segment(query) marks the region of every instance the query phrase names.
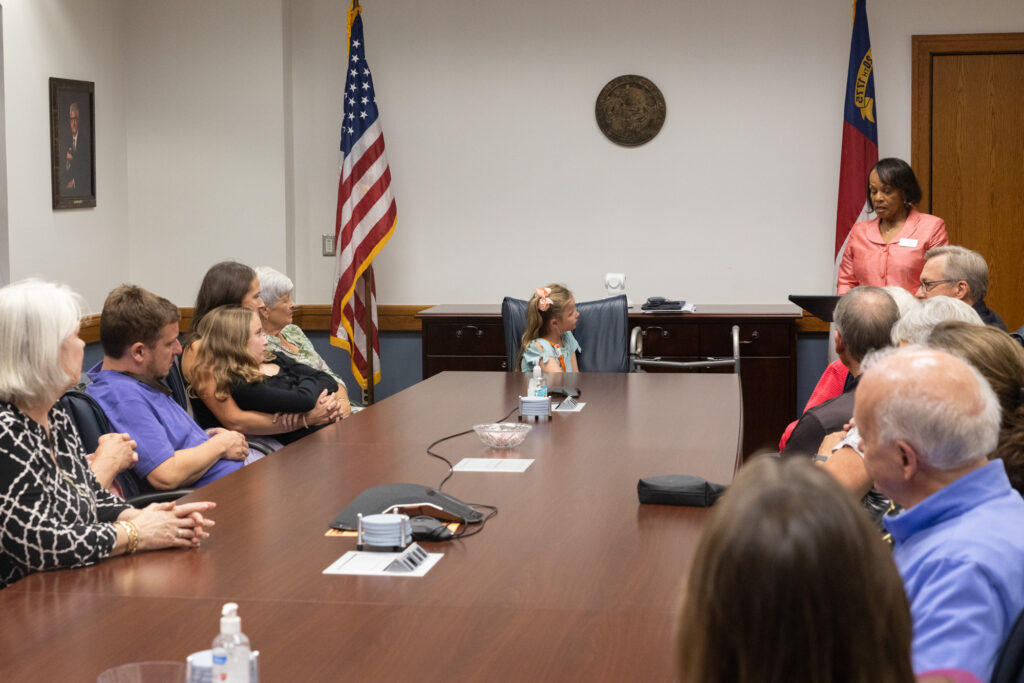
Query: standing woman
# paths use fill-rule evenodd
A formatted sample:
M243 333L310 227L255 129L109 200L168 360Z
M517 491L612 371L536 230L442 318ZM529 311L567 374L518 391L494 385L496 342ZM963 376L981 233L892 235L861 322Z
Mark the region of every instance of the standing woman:
M941 218L921 213L913 206L921 200L922 193L913 170L904 160L893 158L885 158L876 163L869 174L867 186L867 201L869 209L877 215L873 220L857 222L851 229L838 273L837 294L841 295L859 285L887 286L896 284L914 294L920 285L919 278L925 262L924 253L931 249L949 244L944 222Z
M78 381L85 343L79 338L80 309L77 296L65 286L30 279L0 288L0 589L32 572L91 565L113 555L165 548L198 546L211 522L201 514L214 507L214 503L156 503L138 511L104 490L88 467L82 443L69 415L56 403L61 395Z

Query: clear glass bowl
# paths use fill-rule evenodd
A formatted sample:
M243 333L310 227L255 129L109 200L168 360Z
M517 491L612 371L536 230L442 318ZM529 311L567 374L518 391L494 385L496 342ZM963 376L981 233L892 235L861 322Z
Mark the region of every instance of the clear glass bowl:
M493 423L476 425L473 429L487 447L502 449L513 448L521 444L532 428L529 424L517 423Z

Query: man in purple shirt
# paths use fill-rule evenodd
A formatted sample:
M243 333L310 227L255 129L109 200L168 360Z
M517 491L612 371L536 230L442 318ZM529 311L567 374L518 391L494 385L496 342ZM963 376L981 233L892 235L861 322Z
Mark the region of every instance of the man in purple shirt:
M863 374L856 394L855 419L861 433L865 466L877 489L903 508L899 514L883 519L894 540L894 558L904 582L914 623L913 662L915 672L945 668L964 669L986 682L990 677L999 651L1024 603L1024 499L1010 486L1002 460L986 460L997 444L1001 418L998 401L987 382L963 361L939 351L909 347L879 360Z
M163 380L169 373L176 355L181 353L178 332L179 311L171 302L137 286L121 285L108 295L101 315L100 336L105 359L87 373L92 381L85 390L100 403L115 429L129 434L138 444L139 459L133 469L154 488L165 490L188 486L200 487L241 467L249 452L244 435L223 429L202 430L174 399Z

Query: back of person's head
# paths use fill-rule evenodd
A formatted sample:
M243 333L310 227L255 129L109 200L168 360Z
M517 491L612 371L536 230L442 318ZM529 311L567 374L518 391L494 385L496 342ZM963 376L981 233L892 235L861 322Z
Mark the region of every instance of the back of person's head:
M944 279L966 282L970 290L970 295L973 301L981 301L987 293L989 282L989 269L986 261L979 253L960 246L950 245L930 249L925 254L926 261L939 256L945 256L943 267Z
M0 288L0 399L21 406L32 406L55 400L67 387L77 381L80 368L70 378L61 365L61 352L63 341L78 332L81 316L81 298L65 285L29 278Z
M212 310L202 319L197 330L199 344L196 352L195 373L201 382L213 380L216 399L226 399L233 383L237 378L247 382L261 381L263 377L259 370L259 361L250 354L248 347L255 312L238 306L222 306Z
M864 430L863 419L873 422L877 445L890 446L902 441L913 447L925 464L937 470L955 470L986 459L997 446L1001 421L1000 404L990 385L976 369L963 360L943 350L912 346L871 355L865 361L863 378L857 392L858 423ZM862 401L868 401L868 396L876 397L874 401L861 410Z
M834 313L834 324L850 357L858 362L872 350L883 348L889 345L891 329L899 318L899 308L891 296L882 288L870 286L859 286L850 290L841 297L836 306Z
M100 339L105 355L111 358L122 358L131 345L140 342L150 348L157 342L164 327L180 320L180 311L173 303L138 286L125 284L111 291L105 301L100 318Z
M883 158L877 162L871 170L875 171L882 183L898 190L902 193L904 201L908 206L920 202L922 194L918 181L910 165L902 159L896 158ZM866 188L867 203L870 210L874 211L870 188L870 183L868 180Z
M892 345L923 344L934 327L943 321L957 321L978 326L984 325L978 313L970 306L959 299L943 296L937 296L921 301L919 305L900 318L892 330Z
M858 503L826 471L803 459L760 457L747 464L710 515L695 553L678 622L677 651L681 683L812 683L843 680L850 683L913 682L911 666L911 617L901 581L888 550Z
M547 334L549 322L562 316L568 303L573 297L572 292L560 284L554 283L537 289L527 304L525 330L521 340L520 348L514 368L518 369L527 345L532 341Z
M994 327L970 325L960 322L950 321L937 324L927 339L927 346L948 351L961 357L981 373L995 393L1002 411L1002 420L998 443L995 451L990 454L990 459L999 458L1004 461L1012 485L1024 494L1024 349L1005 332Z
M228 305L239 306L248 292L256 275L254 270L248 266L234 261L225 261L216 264L209 269L203 279L196 300L191 328L191 332L197 332L199 324L206 314L218 307Z
M266 307L273 307L284 295L294 292L294 283L288 276L268 266L260 266L255 269L255 274L260 283L260 297Z
M894 285L888 285L883 288L893 299L897 305L900 318L916 308L920 305L920 300L907 290L900 286Z

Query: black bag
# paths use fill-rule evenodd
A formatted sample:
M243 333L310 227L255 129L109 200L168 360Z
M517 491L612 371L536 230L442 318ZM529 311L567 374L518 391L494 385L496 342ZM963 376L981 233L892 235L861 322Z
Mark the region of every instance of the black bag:
M702 478L689 475L663 475L639 479L637 487L638 496L640 504L658 504L697 507L709 507L727 490L725 485L708 482Z

